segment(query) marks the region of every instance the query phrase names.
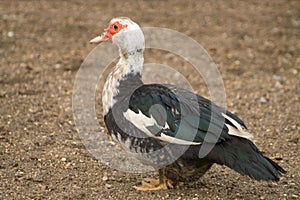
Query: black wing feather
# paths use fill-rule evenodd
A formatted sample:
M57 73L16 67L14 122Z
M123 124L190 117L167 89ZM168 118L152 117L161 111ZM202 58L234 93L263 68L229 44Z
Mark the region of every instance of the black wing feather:
M152 85L144 85L135 90L130 99L129 106L130 109L137 113L140 111L148 117L153 117L157 121L159 125L167 124L169 126L162 131L163 133L169 136L194 142L203 142L207 133L214 137L206 137L209 138L216 138L212 141L210 140L207 142L219 142L230 137L228 134L228 129L225 125L225 119L222 115L222 110L225 114L227 111L222 109L207 99L186 90L170 85L150 84ZM164 122L161 121L161 117L158 111L150 114L151 108L155 105L160 105L166 114L166 118ZM190 138L191 132L194 137ZM230 113L231 117L235 115ZM244 126L244 122L240 124ZM157 132L152 134L157 135ZM238 122L242 122L240 119ZM181 128L179 133L179 127Z
M241 137L229 135L228 130L224 123L229 124L234 127L236 126L221 114L224 113L231 118L242 127L246 128L244 122L232 113L221 108L216 105L209 100L183 89L177 88L171 85L163 85L153 84L151 85L143 85L134 92L130 99L129 108L137 113L140 111L145 115L149 117L151 116L158 121L160 125L168 124L168 128L163 129L160 131L166 135L187 141L197 142L201 143L205 141L208 145L213 145L211 150L205 158L207 161L227 166L242 174L248 175L252 178L259 180L269 180L278 181L281 174L286 172L283 168L270 159L262 155L255 145L249 140ZM165 110L166 115L166 119L162 120L162 114L159 110L155 112L150 112L152 106L157 104ZM183 156L190 157L188 150ZM201 145L190 148L201 148ZM153 133L156 137L158 133Z

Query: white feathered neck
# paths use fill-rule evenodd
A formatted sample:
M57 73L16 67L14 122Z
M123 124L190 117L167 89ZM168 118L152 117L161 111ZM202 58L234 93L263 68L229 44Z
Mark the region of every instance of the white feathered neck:
M141 75L143 67L144 59L143 55L144 49L144 36L142 31L139 26L128 18L116 18L111 20L110 24L111 24L117 21L122 24L125 28L116 34L112 38L112 42L118 46L119 50L119 54L120 58L113 70L108 76L104 85L102 96L103 110L104 117L108 112L111 107L116 103L116 97L119 93L118 89L121 81L124 81L128 74L139 74Z

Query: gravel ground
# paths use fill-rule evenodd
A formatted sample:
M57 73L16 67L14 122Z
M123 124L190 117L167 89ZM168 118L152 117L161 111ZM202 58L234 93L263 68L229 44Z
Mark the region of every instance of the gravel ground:
M0 54L0 161L0 199L230 199L300 199L299 149L300 135L300 11L300 1L295 0L279 1L198 1L129 1L125 2L111 1L74 0L70 1L20 1L13 0L0 2L1 33ZM86 149L79 137L74 124L72 112L72 90L76 74L82 62L94 47L87 42L107 26L110 19L119 16L126 16L131 18L143 27L148 26L163 27L179 31L198 41L210 54L219 67L225 85L228 109L240 116L254 135L257 146L268 156L275 160L289 172L278 183L254 181L224 167L215 166L200 180L194 183L186 183L173 190L150 192L135 191L132 187L145 177L158 175L156 173L136 174L121 172L113 169L98 161ZM184 75L196 92L208 96L207 89L201 77L195 76L192 69L184 62L163 52L147 51L146 61L166 64L173 63L175 69ZM99 98L96 109L101 120L101 106Z

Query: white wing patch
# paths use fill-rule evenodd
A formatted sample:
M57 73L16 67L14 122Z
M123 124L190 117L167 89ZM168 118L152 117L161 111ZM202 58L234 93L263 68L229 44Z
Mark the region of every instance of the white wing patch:
M201 142L197 143L198 142L193 142L180 139L169 136L162 133L160 138L161 140L169 143L173 143L183 145L198 145L202 144Z
M188 141L176 138L163 134L163 133L159 136L152 135L155 133L151 133L147 127L154 126L160 127L157 123L153 116L149 117L148 117L145 115L139 110L139 112L137 113L129 109L127 111L123 113L125 118L132 123L139 129L144 132L147 136L169 143L184 145L197 145L202 144L196 142ZM166 123L161 129L169 128L168 124Z
M147 128L147 127L155 125L158 126L155 120L152 116L150 118L145 115L139 110L139 111L140 112L136 113L130 109L127 110L127 111L123 113L125 118L132 123L139 129L149 136L150 137L154 137L154 136Z
M247 132L245 128L243 127L236 121L234 119L223 113L222 112L223 117L230 121L235 127L234 127L230 125L225 123L225 124L229 130L228 134L233 135L241 137L248 139L252 139L253 137L253 135L251 133Z

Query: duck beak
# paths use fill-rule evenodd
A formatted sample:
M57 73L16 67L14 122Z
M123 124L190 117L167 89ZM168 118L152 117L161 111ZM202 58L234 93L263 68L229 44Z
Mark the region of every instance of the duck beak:
M103 32L101 35L96 37L91 40L90 41L91 44L98 44L109 40L110 39L106 36L106 32Z

